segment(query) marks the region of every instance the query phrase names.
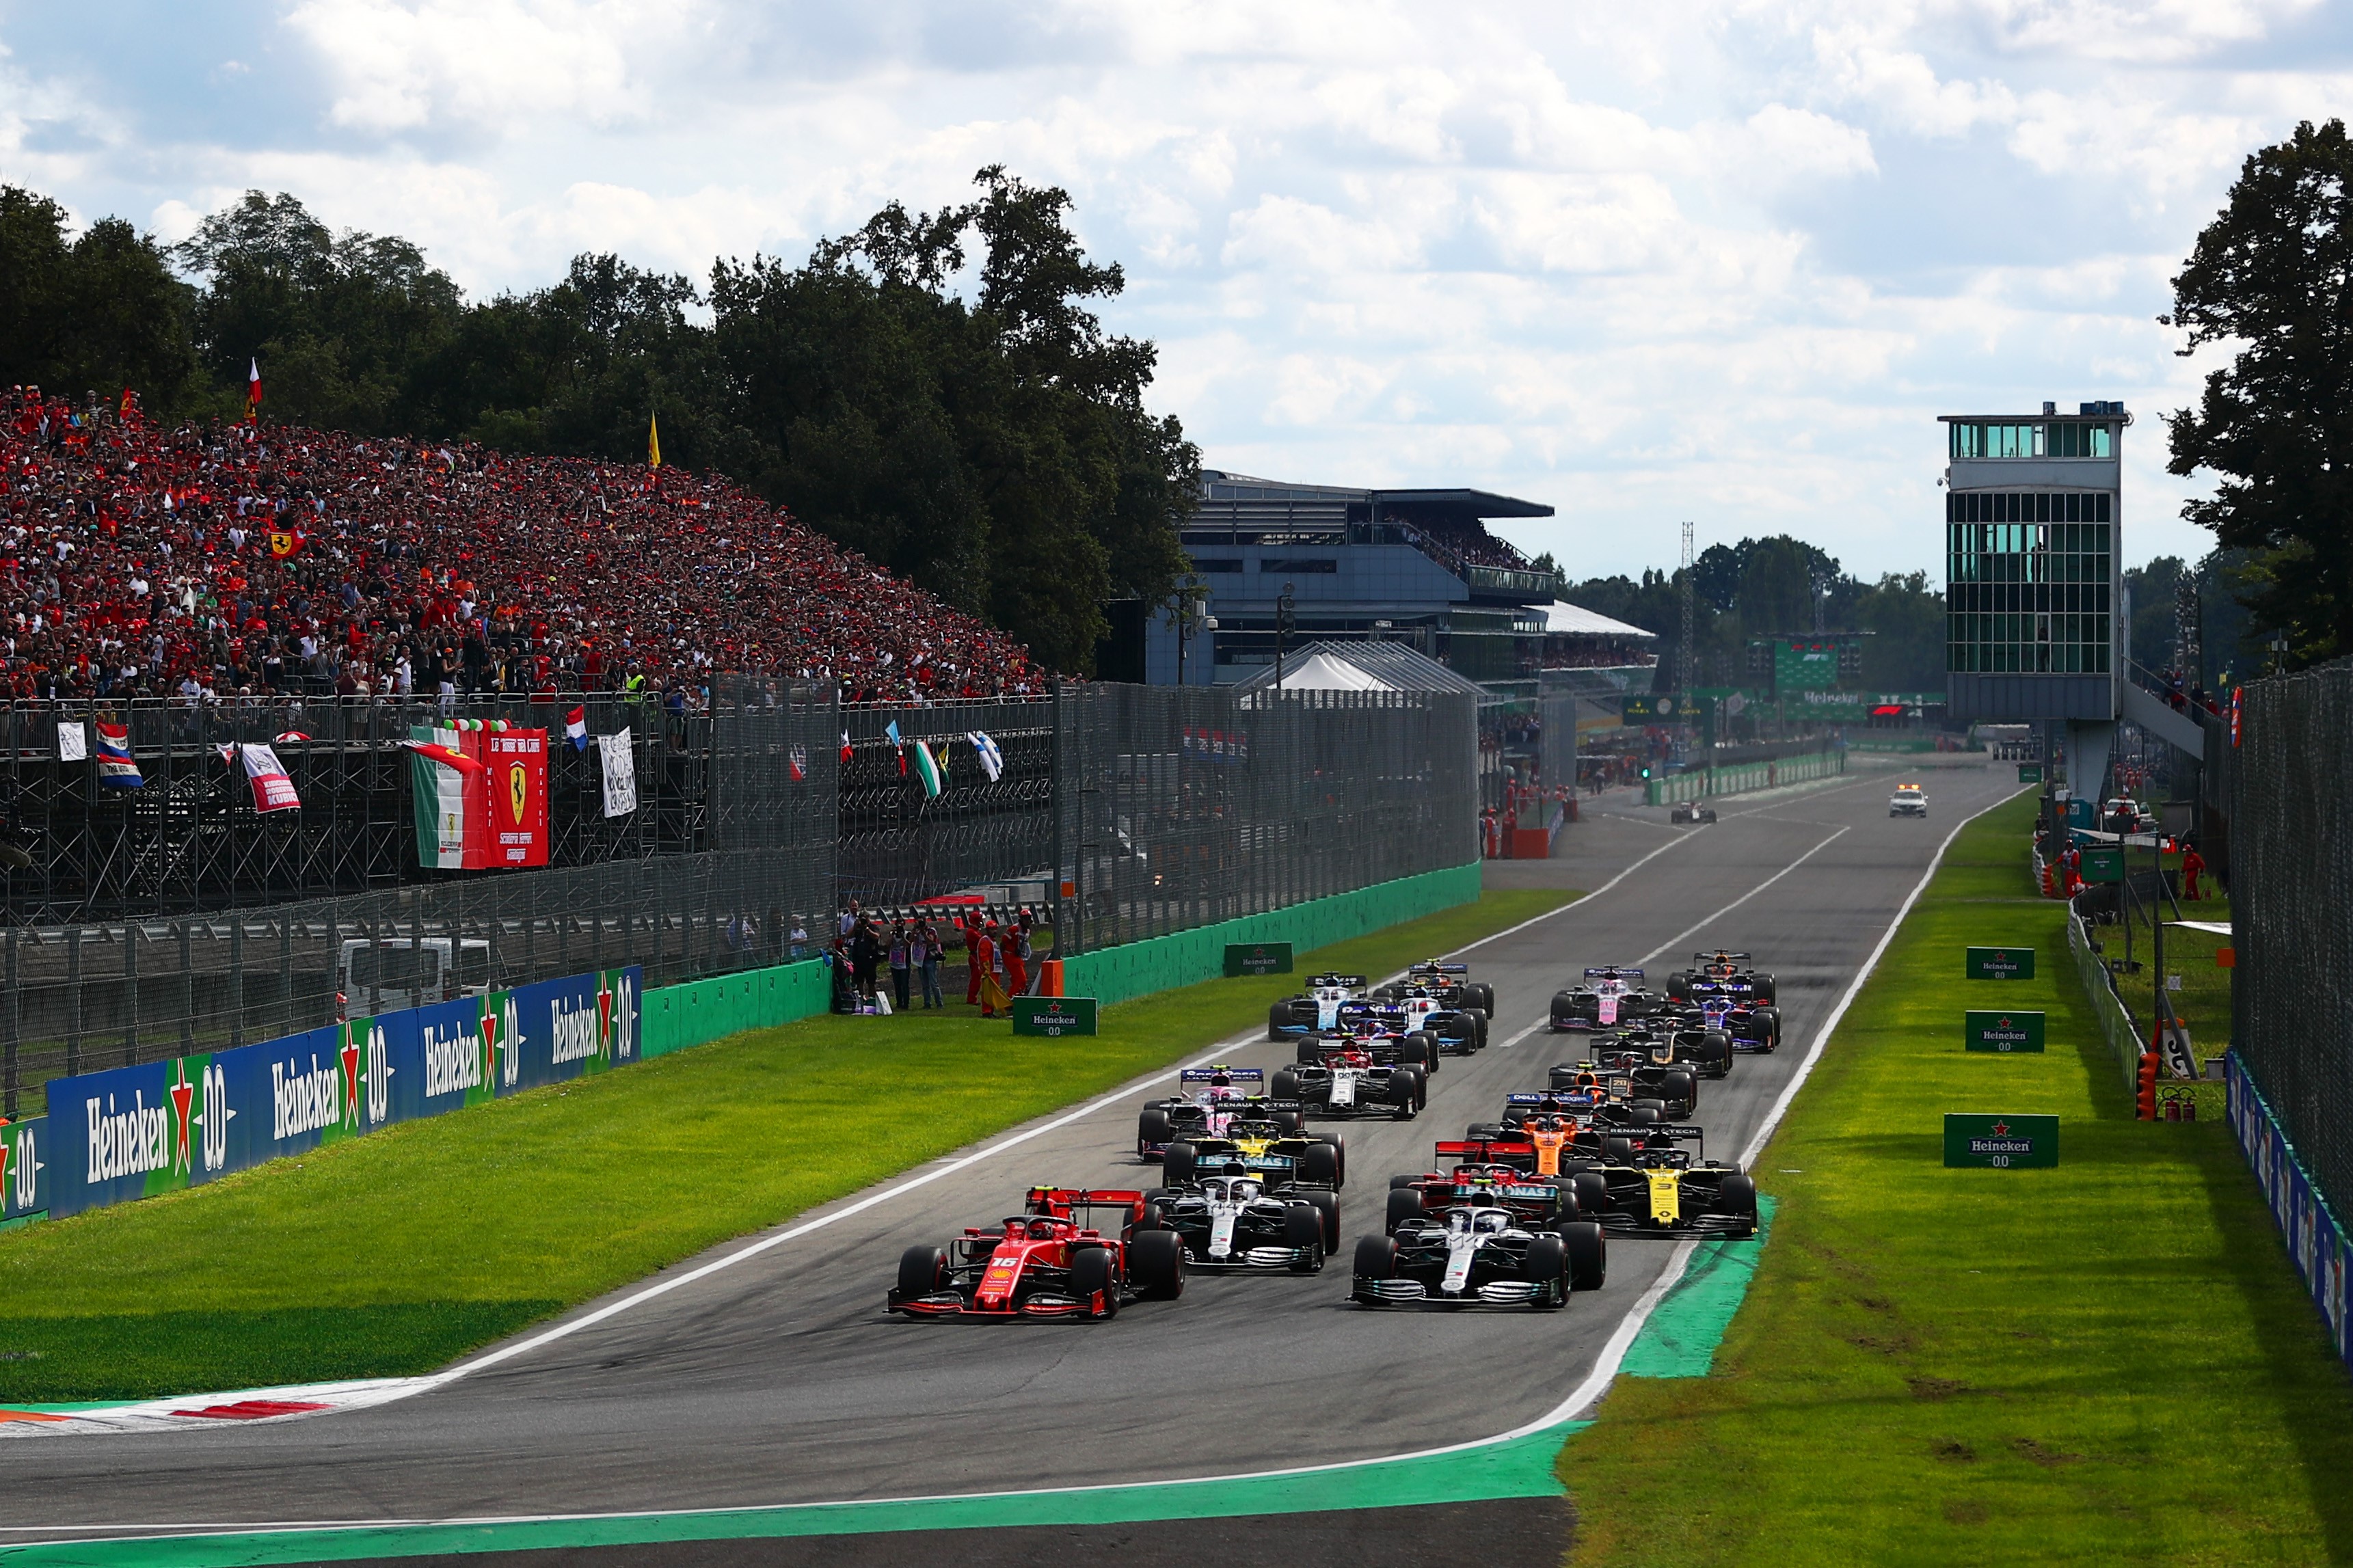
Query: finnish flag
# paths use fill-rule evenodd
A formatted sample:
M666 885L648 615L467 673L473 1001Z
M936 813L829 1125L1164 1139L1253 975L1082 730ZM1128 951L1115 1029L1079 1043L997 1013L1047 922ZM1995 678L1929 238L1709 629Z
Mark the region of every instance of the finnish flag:
M976 751L979 763L987 778L992 783L999 779L1005 763L997 744L986 732L973 731L968 733L968 737Z

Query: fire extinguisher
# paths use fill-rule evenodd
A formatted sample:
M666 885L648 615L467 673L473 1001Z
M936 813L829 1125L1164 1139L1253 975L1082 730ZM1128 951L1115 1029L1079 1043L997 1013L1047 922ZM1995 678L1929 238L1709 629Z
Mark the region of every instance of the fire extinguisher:
M2169 1094L2165 1098L2165 1120L2171 1122L2179 1122L2182 1119L2182 1105L2180 1096Z

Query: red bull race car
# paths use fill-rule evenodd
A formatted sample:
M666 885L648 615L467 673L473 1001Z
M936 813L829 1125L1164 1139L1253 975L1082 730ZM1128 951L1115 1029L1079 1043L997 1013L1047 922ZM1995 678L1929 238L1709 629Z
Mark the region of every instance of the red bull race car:
M1565 1221L1556 1229L1528 1229L1510 1207L1474 1197L1434 1214L1409 1217L1388 1235L1361 1237L1356 1249L1351 1299L1366 1308L1419 1306L1523 1306L1545 1310L1565 1307L1575 1291L1599 1289L1606 1279L1606 1239L1599 1226L1582 1220Z
M1183 1294L1186 1259L1181 1239L1141 1191L1103 1191L1042 1186L1030 1188L1024 1210L994 1227L970 1227L945 1247L917 1246L902 1254L897 1284L886 1293L886 1310L913 1319L952 1318L1006 1320L1051 1318L1113 1319L1122 1307L1138 1300L1174 1300ZM1093 1223L1099 1212L1111 1222L1108 1230Z
M1399 1121L1412 1120L1427 1101L1427 1080L1421 1069L1403 1060L1383 1065L1366 1046L1346 1037L1318 1039L1319 1060L1278 1069L1271 1088L1275 1101L1298 1104L1308 1118L1345 1118L1380 1116Z
M1553 1032L1583 1032L1615 1029L1655 1013L1664 1000L1654 991L1640 986L1645 972L1636 966L1609 965L1586 968L1583 984L1556 992L1548 1017Z

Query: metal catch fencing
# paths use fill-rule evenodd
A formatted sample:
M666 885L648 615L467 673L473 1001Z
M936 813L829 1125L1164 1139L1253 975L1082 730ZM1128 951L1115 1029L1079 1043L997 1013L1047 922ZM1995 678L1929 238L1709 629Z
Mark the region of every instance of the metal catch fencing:
M2220 728L2224 766L2208 772L2225 780L2235 966L2232 992L2232 1045L2337 1214L2353 1213L2353 771L2348 768L2348 737L2353 737L2353 658L2243 687L2238 747L2231 751L2228 721L2209 728L2210 745Z

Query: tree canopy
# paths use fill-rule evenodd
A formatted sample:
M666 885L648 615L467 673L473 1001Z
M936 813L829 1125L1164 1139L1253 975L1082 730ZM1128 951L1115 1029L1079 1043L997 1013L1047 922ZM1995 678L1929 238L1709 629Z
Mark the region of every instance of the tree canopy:
M2184 517L2212 531L2223 550L2246 552L2247 607L2260 622L2289 634L2292 663L2308 663L2353 652L2353 146L2340 120L2316 127L2306 121L2286 140L2248 157L2221 214L2205 228L2174 284L2174 310L2161 321L2187 332L2186 354L2210 343L2238 346L2231 363L2208 374L2199 405L2169 416L2170 472L2186 478L2208 470L2219 479L2212 497L2187 504Z
M79 395L136 386L156 414L227 414L241 406L248 360L261 363L268 419L364 433L468 437L509 450L643 462L649 420L659 417L665 460L722 471L888 568L1010 632L1050 667L1089 670L1109 598L1166 598L1185 566L1177 532L1198 483L1198 453L1174 418L1154 416L1144 403L1157 363L1153 344L1105 331L1092 307L1124 290L1122 268L1092 261L1070 228L1071 197L991 166L977 174L974 200L929 214L890 204L852 234L819 241L798 266L771 257L715 260L706 285L586 253L548 288L473 301L415 245L397 237L332 232L291 195L248 192L171 248L111 217L69 238L67 214L45 196L0 187L0 376Z

